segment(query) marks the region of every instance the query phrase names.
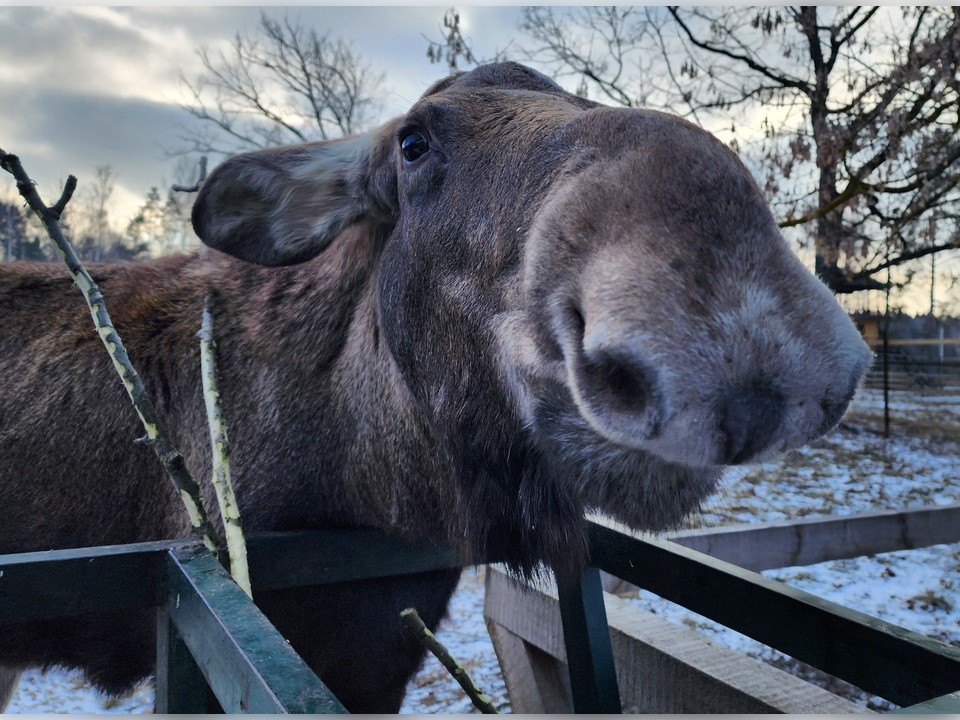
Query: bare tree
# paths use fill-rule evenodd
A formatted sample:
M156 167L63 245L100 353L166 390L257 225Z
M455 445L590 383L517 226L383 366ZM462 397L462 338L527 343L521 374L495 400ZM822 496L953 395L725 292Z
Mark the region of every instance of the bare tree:
M183 252L196 249L199 243L191 231L190 218L190 201L180 199L174 190L168 190L165 197L156 186L150 188L143 203L128 223L125 234L127 246L141 252L145 252L154 257L174 252Z
M189 152L225 154L275 145L336 137L358 131L373 119L378 109L376 99L383 77L374 73L345 40L317 32L287 18L277 21L262 13L256 37L237 34L228 50L215 52L204 46L197 51L206 71L192 82L181 79L192 100L185 108L196 118L205 122L208 132L188 138Z
M557 73L580 74L587 86L622 105L649 104L696 117L703 124L729 128L729 136L754 165L783 227L801 229L794 236L813 245L817 273L837 294L882 287L882 272L889 267L901 267L925 256L959 247L960 193L960 10L948 7L775 7L757 8L642 9L588 8L572 19L551 9L527 8L521 27L535 43L528 55L552 66Z
M588 6L568 11L557 11L550 7L525 7L520 27L534 42L525 49L525 58L549 68L556 78L573 77L579 79L577 93L587 98L591 89L600 94L598 99L630 107L649 104L642 82L646 74L642 72L649 51L650 21L646 8Z
M113 228L110 215L110 202L113 196L116 177L111 165L96 166L94 177L75 198L69 209L65 211L61 219L63 231L76 246L78 252L83 259L93 262L104 262L110 260L125 259L129 256L123 244L123 236Z
M3 260L8 261L16 259L24 259L24 245L26 241L26 226L23 214L20 209L19 205L13 202L5 202L0 199L0 238L2 238L3 252Z
M458 62L461 60L468 65L474 65L478 62L473 53L469 40L462 35L459 12L454 8L450 8L445 14L443 20L444 35L441 42L432 41L427 38L428 42L427 56L432 63L446 62L451 73L459 71Z
M427 56L431 63L446 62L450 73L461 71L460 62L467 66L475 66L487 63L506 61L509 57L510 49L513 44L512 39L505 48L495 50L493 55L478 58L473 49L471 41L462 34L460 12L455 8L450 8L445 12L442 22L440 41L435 41L424 35L428 43Z
M90 185L88 211L89 215L89 236L92 241L92 262L101 262L104 248L110 228L108 205L115 187L115 178L112 168L108 165L96 167L94 183Z

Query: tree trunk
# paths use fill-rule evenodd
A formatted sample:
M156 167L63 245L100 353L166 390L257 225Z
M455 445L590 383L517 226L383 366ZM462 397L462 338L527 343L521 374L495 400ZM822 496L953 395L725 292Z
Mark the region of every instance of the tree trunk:
M818 31L817 7L803 8L800 17L801 28L808 41L808 53L814 67L815 79L813 90L809 95L811 122L816 153L816 166L819 174L817 197L818 207L827 207L837 196L837 175L833 131L828 121L829 74L831 69L825 61L822 53ZM836 293L846 280L839 266L839 255L843 236L842 227L842 205L817 217L814 237L815 259L815 274Z

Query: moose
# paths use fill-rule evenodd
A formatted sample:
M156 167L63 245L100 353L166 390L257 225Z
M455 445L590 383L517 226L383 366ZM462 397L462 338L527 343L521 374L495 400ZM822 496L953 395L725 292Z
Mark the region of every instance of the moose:
M372 527L400 537L454 543L465 563L497 557L522 576L544 565L566 572L586 562L585 511L602 512L637 529L673 528L715 489L725 467L770 457L828 432L844 413L872 357L833 295L792 254L748 169L721 141L681 118L652 110L613 108L567 93L551 79L522 65L498 62L437 81L405 114L364 135L238 154L219 165L201 187L192 214L195 232L212 251L142 263L92 266L119 332L195 478L211 475L196 337L204 296L214 295L222 398L233 447L232 474L246 531ZM115 544L187 536L189 521L150 449L132 442L141 432L69 277L55 266L11 262L0 267L0 553ZM431 629L441 620L460 573L453 570L323 587L258 593L257 604L350 711L395 713L424 652L405 638L397 614L414 605ZM26 667L59 663L80 667L103 691L118 693L153 670L153 616L104 614L2 627L0 665L8 676Z

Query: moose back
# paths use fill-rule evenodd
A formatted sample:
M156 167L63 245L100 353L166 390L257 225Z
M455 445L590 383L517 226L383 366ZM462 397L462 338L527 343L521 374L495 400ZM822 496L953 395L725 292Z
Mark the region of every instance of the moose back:
M204 295L214 294L222 396L233 448L232 473L246 531L347 527L377 528L404 537L454 542L465 562L496 556L524 575L543 562L565 573L585 561L584 511L602 511L638 529L673 527L714 489L724 467L766 458L819 436L839 421L869 361L869 350L826 288L803 267L787 246L755 182L738 158L717 139L678 117L646 110L609 108L569 94L538 72L506 62L438 81L407 113L364 135L243 154L223 162L205 182L193 208L194 228L213 253L92 268L127 348L195 478L208 478L211 468L196 337ZM187 517L150 449L135 443L139 424L73 286L55 266L5 263L0 271L0 553L133 542L188 535ZM453 571L256 595L262 609L351 712L395 712L423 653L403 636L398 613L411 605L435 628L458 580ZM5 628L0 634L0 665L12 670L58 661L83 668L100 687L115 693L152 670L154 618L105 614Z

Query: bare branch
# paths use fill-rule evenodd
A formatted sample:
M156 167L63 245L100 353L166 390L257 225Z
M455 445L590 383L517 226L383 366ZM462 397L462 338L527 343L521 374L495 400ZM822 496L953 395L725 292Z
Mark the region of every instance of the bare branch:
M896 267L915 260L945 251L960 249L960 240L921 248L895 256L883 262L863 269L858 272L853 274L853 279L859 279L871 277L877 273L892 267Z
M572 26L560 21L550 7L525 8L521 28L542 44L538 47L526 52L528 59L544 61L555 66L558 76L581 75L594 83L603 95L615 103L629 107L636 104L635 100L620 83L627 61L627 55L637 50L640 37L647 31L644 26L632 28L627 24L633 12L631 8L604 9L595 7L582 8L578 24L591 28L602 36L601 49L596 52L592 46L575 43ZM608 65L614 62L615 69L611 72Z
M371 120L382 75L374 75L358 54L343 40L320 34L289 19L275 20L262 12L257 37L236 35L228 51L214 54L203 46L197 51L205 71L192 82L181 76L181 81L191 100L183 107L196 118L209 124L214 137L189 138L193 149L208 154L223 150L216 147L218 137L237 143L230 151L256 149L286 143L326 139L356 132Z
M809 83L776 72L752 58L732 51L719 45L700 40L694 36L691 30L679 15L675 6L671 6L668 10L681 29L688 40L697 47L706 51L738 61L753 70L784 87L794 88L808 95L812 94L813 90Z
M208 157L205 155L199 159L199 172L197 181L192 186L186 186L179 184L175 184L172 186L172 190L179 192L193 193L198 192L202 184L206 177L207 171L207 163Z
M70 174L66 182L60 197L54 205L50 208L50 212L56 219L60 218L70 200L71 200L77 186L77 178Z
M835 53L843 46L847 44L873 17L879 9L878 7L869 8L863 17L855 24L850 25L856 16L863 8L857 7L837 26L837 30L847 27L847 31L833 42L836 48Z
M200 489L187 470L182 456L170 440L137 372L130 361L125 348L109 316L103 296L95 283L80 261L73 247L63 234L58 220L76 186L76 178L71 175L62 195L53 208L48 208L41 199L34 184L23 168L19 158L0 149L0 167L13 175L17 182L17 187L31 209L41 219L56 249L87 304L97 331L111 358L146 432L146 441L160 460L187 510L193 530L211 552L217 553L216 534L207 517L201 501Z
M220 398L211 297L209 293L204 300L201 328L198 334L200 340L202 385L211 443L212 471L212 482L221 512L225 538L228 550L231 576L251 599L252 594L245 539L238 505L230 478L230 446Z
M461 686L470 698L476 708L485 714L499 714L489 697L480 690L473 682L464 668L451 656L449 652L430 630L425 625L417 612L415 608L408 608L399 613L408 632L415 638L439 660Z

